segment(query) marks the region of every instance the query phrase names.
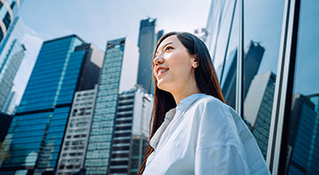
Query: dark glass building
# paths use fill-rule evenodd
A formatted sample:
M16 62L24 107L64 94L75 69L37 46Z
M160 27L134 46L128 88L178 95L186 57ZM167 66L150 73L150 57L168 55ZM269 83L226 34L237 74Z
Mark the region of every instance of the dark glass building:
M251 41L246 50L244 57L244 74L246 75L243 84L244 82L243 95L243 99L245 99L247 93L250 86L252 80L257 73L260 64L262 60L263 52L264 54L265 49L257 43L252 41ZM229 64L224 72L228 72L224 79L222 73L220 77L222 81L222 91L227 104L234 108L235 108L236 90L236 80L237 72L236 74L237 66L237 48L234 55L230 55L231 62L230 59L227 63Z
M10 125L11 121L13 117L14 116L10 115L4 113L0 113L0 142L3 142L5 138L6 134L7 136L7 131Z
M139 60L138 75L137 83L145 89L147 93L152 93L153 95L153 90L154 88L152 80L152 57L156 44L158 40L163 34L163 30L161 30L157 32L156 29L156 19L155 19L147 18L149 19L141 20L140 24L139 35L138 45L140 54Z
M54 173L65 130L73 98L75 91L89 89L93 89L98 80L103 59L104 53L91 44L88 44L75 35L71 35L61 38L45 41L42 46L21 102L10 126L7 136L10 135L9 150L10 157L5 159L0 170L0 174L13 173L33 173L37 174L46 173Z
M309 98L300 94L294 94L292 98L291 125L292 126L291 131L292 131L289 135L290 138L288 146L288 154L287 158L288 166L286 171L290 174L319 174L319 150L318 152L319 144L318 119L317 107Z
M253 132L262 150L264 156L272 174L318 174L318 152L319 148L318 141L318 114L317 110L318 100L313 94L318 94L319 81L317 71L319 64L318 40L319 36L315 29L319 27L318 13L319 3L314 1L307 1L293 0L285 1L224 0L212 2L206 28L206 43L209 48L216 71L222 86L226 85L225 76L236 69L235 109L242 116L247 119L248 124L252 125ZM260 79L259 86L264 85L258 89L251 91L253 83L247 86L246 80L252 76L246 71L252 67L246 61L244 48L252 41L260 43L264 50L255 78L267 71L275 72L273 77ZM238 57L231 69L227 69L231 63L234 57ZM251 120L251 113L257 114L256 120ZM248 95L253 105L246 105ZM249 91L245 100L245 91L247 87ZM258 122L258 118L267 120ZM264 143L268 142L267 151ZM265 92L261 92L263 88L267 88ZM268 97L264 104L264 97Z

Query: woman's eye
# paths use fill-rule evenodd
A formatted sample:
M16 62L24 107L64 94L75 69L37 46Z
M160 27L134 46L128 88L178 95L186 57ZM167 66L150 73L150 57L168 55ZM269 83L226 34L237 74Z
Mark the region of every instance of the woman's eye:
M173 49L173 47L169 46L167 46L165 50L166 51Z

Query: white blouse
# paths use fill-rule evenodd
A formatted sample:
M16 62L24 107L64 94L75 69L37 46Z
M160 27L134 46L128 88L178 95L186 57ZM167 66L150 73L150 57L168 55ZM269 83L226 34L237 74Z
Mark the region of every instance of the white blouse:
M150 145L155 149L148 158L143 175L164 174L180 175L193 174L224 174L256 174L261 175L270 173L268 168L253 136L239 115L230 107L214 97L204 94L194 94L180 101L180 103L176 108L172 109L166 113L165 120L150 141Z

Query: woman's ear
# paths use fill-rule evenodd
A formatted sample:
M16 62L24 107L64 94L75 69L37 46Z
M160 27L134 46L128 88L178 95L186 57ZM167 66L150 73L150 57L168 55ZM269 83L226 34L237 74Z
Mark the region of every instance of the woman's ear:
M194 58L192 65L193 68L197 68L199 65L198 61L195 59Z

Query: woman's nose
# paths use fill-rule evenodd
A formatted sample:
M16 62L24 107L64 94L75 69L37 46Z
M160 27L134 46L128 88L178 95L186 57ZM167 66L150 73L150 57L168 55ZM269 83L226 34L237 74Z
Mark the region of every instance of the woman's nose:
M153 64L156 66L164 63L163 57L162 59L161 56L156 56L153 60Z

